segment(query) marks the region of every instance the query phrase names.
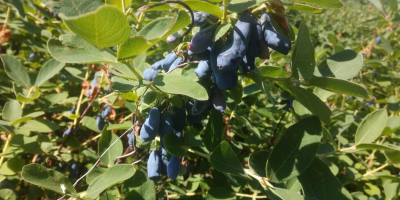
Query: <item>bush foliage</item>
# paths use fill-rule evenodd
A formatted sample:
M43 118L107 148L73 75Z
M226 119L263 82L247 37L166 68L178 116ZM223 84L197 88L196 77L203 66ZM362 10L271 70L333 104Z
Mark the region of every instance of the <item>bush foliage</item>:
M196 0L148 2L140 0L0 0L1 19L0 38L0 94L2 151L0 161L0 199L274 199L318 199L335 200L400 199L400 139L399 68L400 50L399 46L400 22L399 2L395 0L360 0L356 1L336 0L222 0Z

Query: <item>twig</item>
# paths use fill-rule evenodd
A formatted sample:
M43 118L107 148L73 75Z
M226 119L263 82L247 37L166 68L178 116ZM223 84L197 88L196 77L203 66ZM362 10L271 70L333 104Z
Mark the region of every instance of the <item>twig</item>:
M275 138L277 133L277 131L281 123L287 112L284 112L280 118L277 125L274 130L273 135L272 133L272 137L269 143L268 149L272 147L272 146L275 142Z
M139 163L146 158L149 154L150 153L145 153L147 154L140 159L131 163L132 167L133 166L138 163Z

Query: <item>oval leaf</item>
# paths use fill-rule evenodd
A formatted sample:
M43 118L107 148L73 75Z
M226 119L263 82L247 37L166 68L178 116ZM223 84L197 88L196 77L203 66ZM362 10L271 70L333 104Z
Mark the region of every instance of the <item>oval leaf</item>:
M371 143L375 141L381 134L385 127L388 119L388 117L386 109L379 109L367 115L360 124L357 130L355 137L355 142L356 144L367 143Z
M343 50L331 56L325 60L320 64L318 66L315 70L314 75L320 77L330 77L342 79L350 79L356 76L360 71L363 65L363 58L362 54L358 54L352 50Z
M312 162L318 150L322 136L322 130L320 121L318 117L313 116L311 117L304 118L287 129L283 134L272 150L267 162L266 169L267 177L273 182L277 182L281 183L299 175L307 169L307 168Z
M52 57L61 62L70 63L99 63L104 62L108 63L112 62L116 62L116 58L111 54L109 52L100 50L94 46L90 44L76 35L70 34L64 34L59 36L59 39L50 39L47 44L48 50Z
M13 80L19 85L25 88L29 88L31 84L30 82L30 78L27 72L24 68L23 66L17 59L12 56L6 55L1 55L1 60L2 60L5 71L9 77Z
M315 115L319 117L323 123L324 122L326 124L330 124L330 119L331 111L321 99L311 92L305 89L299 87L291 86L287 85L287 87L295 98L299 102L310 111Z
M292 58L292 76L297 79L301 78L305 80L306 82L313 77L315 66L314 49L313 44L310 37L308 28L304 20L300 25L295 47L294 48ZM299 72L300 74L302 76L299 76Z
M60 15L69 29L81 38L96 46L100 48L114 46L120 44L124 42L129 38L130 34L130 29L128 21L123 13L117 8L113 6L102 6L92 12L74 17L68 17L62 14Z
M346 80L331 78L320 77L316 77L311 79L310 78L309 84L326 90L340 94L352 95L353 96L360 97L366 99L370 98L369 97L368 91L363 87L359 85Z
M20 103L16 100L11 100L7 102L6 102L3 108L2 113L2 118L9 121L14 121L22 117L22 111Z
M104 173L96 178L92 181L91 182L87 190L87 198L91 198L93 199L97 197L98 197L101 192L117 183L130 178L131 177L135 174L135 170L132 165L128 164L122 164L111 167L110 169L109 169Z
M159 75L155 77L152 83L155 86L162 91L166 93L173 94L181 94L195 99L205 101L203 100L208 100L208 96L207 92L203 86L202 86L198 83L188 78L182 76L176 75L171 75Z
M268 156L269 158L270 152L268 151L257 151L259 152L254 152L254 153L250 155L249 161L249 165L250 169L256 173L258 175L262 177L266 177L266 170L265 172Z
M328 199L347 200L351 200L353 199L348 191L344 188L342 184L332 173L328 166L322 161L318 158L315 158L311 164L306 171L299 176L298 179L302 186L305 196L309 197L313 197L316 199Z
M227 173L238 175L244 175L245 173L243 168L238 158L229 144L225 141L224 141L219 145L217 146L211 154L209 160L210 162L216 170Z
M36 86L40 86L55 75L56 74L65 66L65 63L61 62L58 61L54 59L51 59L47 61L40 70L38 75L37 76L35 84Z
M60 194L77 194L75 189L67 177L66 177L61 173L55 170L49 169L38 164L30 164L23 167L21 176L23 180L35 185L51 190ZM63 192L61 185L64 185L66 189L64 193Z
M165 148L169 153L178 157L183 157L185 154L185 150L182 149L181 141L179 137L177 135L173 134L166 134L163 138L163 142L165 146Z
M118 137L118 136L113 133L112 132L107 130L107 124L103 129L98 145L98 155L101 155L112 144L117 140L118 140L106 153L101 159L100 159L103 165L109 167L114 166L115 161L116 157L121 156L123 152L123 146L122 142Z

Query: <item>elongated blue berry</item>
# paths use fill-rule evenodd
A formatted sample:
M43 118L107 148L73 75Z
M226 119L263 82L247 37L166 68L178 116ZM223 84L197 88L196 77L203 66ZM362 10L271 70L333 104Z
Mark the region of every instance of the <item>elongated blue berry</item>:
M109 105L108 105L102 110L101 115L101 117L105 119L109 114L111 110L112 107Z
M208 61L202 60L204 61L200 61L196 69L195 70L195 74L201 79L206 78L211 76L212 72L211 67L209 61Z
M213 39L214 33L217 27L216 23L204 29L199 32L192 38L191 43L188 48L188 49L194 53L200 53L206 51L208 47L212 45L213 43Z
M159 130L160 113L157 107L153 107L149 113L140 131L140 136L142 140L142 141L147 142L154 140Z
M103 129L106 124L105 119L103 117L99 116L97 116L96 123L99 130L103 130Z
M217 67L219 71L224 72L236 70L238 69L241 62L246 53L249 42L251 30L250 28L252 19L251 15L247 13L243 13L235 25L234 29L227 42L225 43L221 53L218 55L217 62Z
M154 181L158 180L160 177L161 168L161 164L160 151L158 150L153 150L151 153L147 162L147 166L148 178Z
M171 65L168 71L169 72L176 68L182 61L183 59L183 57L178 57Z
M174 179L176 179L179 173L180 166L180 162L178 157L172 155L168 164L167 173L168 173L168 177L173 180Z
M157 76L157 71L156 71L153 69L146 69L143 74L143 78L147 81L154 81L152 80L156 77L154 76Z
M267 46L285 55L289 54L288 53L291 49L291 41L282 34L277 31L276 30L271 21L271 19L267 13L263 13L261 17L261 20L265 19L263 23L264 41Z
M168 54L164 60L163 59L162 67L165 72L167 72L170 68L171 66L177 58L175 57L177 56L175 52L171 52L173 53Z
M173 133L174 130L173 125L172 119L170 114L169 114L167 110L164 110L161 115L160 123L159 127L159 131L160 139L162 139L165 135L169 133Z

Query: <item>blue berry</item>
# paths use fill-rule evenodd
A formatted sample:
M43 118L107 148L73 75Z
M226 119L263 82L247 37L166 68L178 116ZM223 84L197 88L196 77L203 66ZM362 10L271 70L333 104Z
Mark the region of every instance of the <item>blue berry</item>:
M146 69L143 74L144 79L147 81L153 81L153 80L157 75L157 71L156 71L153 69Z

